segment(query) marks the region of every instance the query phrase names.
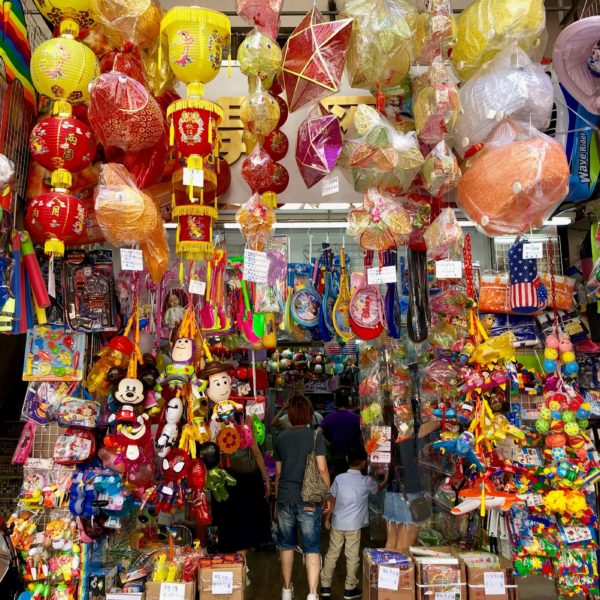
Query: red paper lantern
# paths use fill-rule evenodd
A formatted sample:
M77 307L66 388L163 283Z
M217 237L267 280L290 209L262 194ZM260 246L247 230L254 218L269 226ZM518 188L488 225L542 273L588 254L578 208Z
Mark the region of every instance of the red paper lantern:
M261 194L271 190L275 173L276 164L266 151L265 149L258 145L256 145L249 156L242 162L242 176L253 192Z
M63 255L65 245L75 245L80 239L84 231L87 217L87 212L81 200L65 192L53 191L42 194L31 201L28 207L25 219L25 225L34 242L41 244L45 243L45 252Z
M96 153L96 141L89 127L78 119L68 116L51 116L40 120L34 127L30 137L30 154L43 167L51 171L62 168L74 173L82 171L92 163Z
M140 82L119 72L113 71L99 76L92 84L88 112L90 123L103 146L115 146L127 152L135 152L155 146L163 134L164 119L159 105L144 86Z
M283 125L287 121L289 113L289 109L287 103L283 97L279 96L275 96L280 108L280 117L276 129L280 129Z
M275 163L274 174L268 190L266 190L278 194L283 193L288 186L289 182L289 173L285 166L284 166L279 163Z
M287 136L280 130L276 129L266 136L264 143L264 148L274 161L278 161L284 158L288 152L289 144Z

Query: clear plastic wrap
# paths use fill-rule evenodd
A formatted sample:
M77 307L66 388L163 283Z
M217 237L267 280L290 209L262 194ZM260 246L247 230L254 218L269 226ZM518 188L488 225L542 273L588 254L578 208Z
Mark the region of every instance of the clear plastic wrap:
M243 100L240 109L240 118L246 130L261 140L276 128L278 122L280 117L280 111L279 104L276 100L269 92L263 91L260 85L248 96Z
M164 133L164 118L159 105L142 83L122 73L114 71L103 74L94 80L91 86L88 113L90 123L100 142L105 146L114 146L128 152L137 152L157 145Z
M0 153L0 191L12 181L14 174L14 163L4 155Z
M448 134L452 134L459 112L459 95L456 86L451 80L447 67L442 62L436 61L427 71L412 78L413 96L413 110L415 121L415 128L420 141L425 144L430 145L443 141Z
M460 255L464 238L462 230L456 218L455 211L451 208L447 208L442 210L438 216L429 226L424 233L424 238L427 245L428 256L432 259L439 260Z
M380 191L375 188L370 188L365 192L362 207L353 209L349 212L347 234L357 238L357 242L363 250L389 250L407 243L410 235L417 223L422 206L405 198L399 199Z
M448 59L454 47L456 34L456 27L452 7L449 0L426 0L419 2L419 13L416 23L415 41L414 45L415 61L421 65L430 65L438 57L444 60Z
M243 161L241 170L242 176L250 188L252 192L261 194L270 190L275 173L275 168L276 164L263 147L257 144L250 153Z
M158 205L152 197L137 188L132 177L125 167L119 164L110 163L102 165L98 185L94 195L96 219L107 241L116 246L123 246L139 244L144 254L146 267L154 281L159 281L167 267L169 254L168 244Z
M452 64L457 75L464 80L473 76L481 66L493 59L497 53L515 42L531 55L536 53L540 58L544 48L542 37L545 31L545 9L543 0L477 0L457 16L456 23L457 42L452 53Z
M510 117L518 121L531 124L539 130L544 130L549 126L553 103L553 84L541 65L532 62L528 55L515 44L499 53L488 65L462 86L459 93L462 110L455 127L455 148L462 157L473 146L485 142L500 120Z
M236 213L236 221L239 224L248 247L254 250L263 250L272 236L272 231L276 221L275 212L272 208L268 207L259 194L255 193L246 203L242 205Z
M456 157L446 142L441 141L434 147L426 158L422 170L423 187L433 196L439 196L444 194L455 188L461 176L461 172Z
M359 104L356 110L352 127L346 136L338 164L348 170L356 191L363 192L372 187L377 187L398 192L407 191L423 164L424 160L420 150L415 132L403 133L396 130L388 120L373 108L367 105Z
M310 188L332 171L342 151L342 134L337 117L326 112L322 106L318 103L308 114L299 126L296 148L296 161L301 175L307 187Z
M544 221L568 193L569 167L565 153L560 143L530 126L507 119L496 128L483 149L470 160L457 187L457 203L464 212L487 235L513 235L527 231L531 228L541 228Z
M416 10L412 4L403 0L347 0L342 14L353 19L354 23L346 64L349 79L352 87L373 90L380 88L391 88L397 86L408 73L411 62L411 49L416 20Z
M289 37L283 50L283 83L290 111L294 111L302 106L323 96L330 95L338 91L352 29L352 19L340 19L333 21L325 21L317 7L313 6Z
M280 23L280 12L283 4L283 0L237 0L237 13L244 21L271 38L276 39L279 31Z
M275 40L268 36L263 34L256 30L252 30L246 37L240 46L238 50L237 58L240 64L240 69L242 73L248 77L250 90L253 91L260 81L262 88L268 90L271 86L275 77L281 68L282 62L282 53L281 49Z

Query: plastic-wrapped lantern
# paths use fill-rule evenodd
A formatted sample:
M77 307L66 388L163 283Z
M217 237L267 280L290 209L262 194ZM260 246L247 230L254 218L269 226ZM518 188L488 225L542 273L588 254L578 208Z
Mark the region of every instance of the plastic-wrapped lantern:
M283 97L276 95L275 98L279 105L280 111L280 115L279 120L276 126L277 129L280 129L287 120L288 119L289 111L287 103ZM273 96L275 94L271 88L270 92Z
M237 0L237 13L244 21L255 27L261 32L273 38L276 38L280 25L280 18L279 14L284 0Z
M282 54L281 49L275 40L255 30L250 32L243 41L238 50L237 58L240 64L240 69L242 73L248 77L250 90L254 91L259 81L264 89L268 90L271 86L276 75L281 68L282 60Z
M75 39L79 33L79 26L73 20L64 20L60 26L60 37L50 39L39 45L32 54L31 61L31 73L33 84L39 92L55 100L66 100L72 103L88 101L88 87L91 81L99 75L99 65L93 52L86 46Z
M267 135L264 141L264 148L274 161L279 161L285 157L289 148L289 142L287 136L280 129L276 129ZM340 149L341 151L341 144Z
M58 169L52 173L52 191L38 196L31 201L28 207L25 219L25 225L34 242L44 245L44 251L49 254L62 256L66 245L76 244L83 234L87 217L87 213L82 201L67 192L71 184L71 176L66 170Z
M112 71L101 75L92 82L88 112L90 123L103 146L115 146L127 152L135 152L153 147L157 144L164 131L163 115L159 105L142 83L122 73Z
M240 109L240 118L245 128L260 139L262 139L275 129L279 121L280 115L279 104L276 99L267 92L263 91L259 86L256 90L243 100Z
M53 107L53 115L42 119L34 126L30 138L30 155L43 167L51 171L60 168L65 169L72 173L77 173L88 167L94 159L96 152L96 140L90 129L86 124L72 116L71 106L68 102L56 101Z
M161 35L167 35L169 62L176 77L182 81L188 84L188 96L202 96L205 84L213 80L219 72L224 53L230 45L231 31L230 21L224 14L201 7L193 6L189 7L176 7L170 10L163 18L161 22ZM159 64L162 59L159 53Z
M54 25L58 25L66 19L70 19L78 23L81 28L89 28L94 22L93 18L90 13L90 4L89 0L35 0L35 4L42 15Z
M283 193L287 189L289 182L289 173L286 167L279 163L275 163L274 167L274 171L273 178L269 187L268 191L273 193L277 195ZM272 201L275 203L275 200Z
M244 180L250 187L253 193L263 194L269 191L275 175L275 163L266 150L257 144L248 156L244 160L242 164L242 176Z

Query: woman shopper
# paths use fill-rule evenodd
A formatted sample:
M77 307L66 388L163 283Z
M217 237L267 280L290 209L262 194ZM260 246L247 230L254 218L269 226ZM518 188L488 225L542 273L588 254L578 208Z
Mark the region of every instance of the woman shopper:
M313 418L313 405L305 396L295 396L289 401L288 412L291 428L284 431L274 440L274 458L276 462L276 474L275 489L277 497L277 515L278 525L277 546L280 551L281 565L284 584L282 592L282 600L293 600L292 576L294 557L294 550L297 545L297 524L301 526L302 544L307 574L309 593L306 600L318 600L317 592L321 568L320 541L322 516L328 512L328 503L303 503L301 493L307 457L315 448L317 467L323 481L329 488L330 482L326 459L326 452L322 434L313 430L310 425Z

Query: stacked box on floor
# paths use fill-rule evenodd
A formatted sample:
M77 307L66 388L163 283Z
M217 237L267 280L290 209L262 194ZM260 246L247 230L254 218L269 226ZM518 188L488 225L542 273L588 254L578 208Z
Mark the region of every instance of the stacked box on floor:
M194 582L177 583L155 582L146 582L146 596L145 600L161 600L165 598L177 598L180 600L196 600L196 583Z
M416 585L416 600L438 600L442 598L449 600L467 600L467 592L465 566L459 559L451 548L442 547L438 548L412 548L411 553L415 565Z
M518 594L512 563L504 558L486 552L467 552L459 554L459 559L464 563L467 577L468 600L517 600Z
M374 549L365 549L363 555L363 600L414 600L415 590L414 564L408 555L397 551Z
M198 585L201 600L244 600L245 588L245 565L244 558L240 555L229 555L221 556L217 555L204 557L200 564Z

